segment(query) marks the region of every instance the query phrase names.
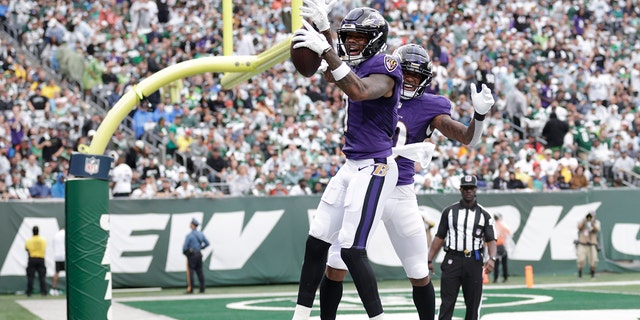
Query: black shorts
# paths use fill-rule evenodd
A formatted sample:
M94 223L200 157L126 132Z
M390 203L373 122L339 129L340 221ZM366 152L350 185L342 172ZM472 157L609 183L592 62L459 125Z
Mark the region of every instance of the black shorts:
M56 261L55 264L55 271L57 272L61 271L66 270L65 265L65 261Z

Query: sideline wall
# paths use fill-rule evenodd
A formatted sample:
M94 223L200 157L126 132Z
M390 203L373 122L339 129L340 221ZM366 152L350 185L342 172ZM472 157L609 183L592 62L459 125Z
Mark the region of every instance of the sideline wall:
M111 228L109 247L114 288L131 287L179 287L185 285L186 258L182 253L182 245L189 228L189 223L194 217L201 222L201 228L212 244L203 253L205 260L205 275L208 286L250 284L290 283L298 281L309 223L319 200L316 196L287 197L167 200L109 200ZM616 272L640 271L640 214L638 207L640 191L624 189L547 193L479 193L479 202L491 213L500 212L514 234L510 249L510 274L523 275L525 265L532 265L536 274L571 274L576 272L574 241L577 237L577 222L591 210L595 210L601 222L602 248L598 270ZM54 270L52 240L55 233L64 222L64 205L63 201L47 202L13 202L0 202L0 294L26 290L25 270L28 257L23 244L31 235L31 227L38 224L42 236L48 240L47 257L47 274L52 277ZM369 246L369 256L379 279L402 279L406 277L381 225ZM441 209L459 200L459 194L419 195L419 203L432 220L438 222ZM442 253L436 260L442 260Z

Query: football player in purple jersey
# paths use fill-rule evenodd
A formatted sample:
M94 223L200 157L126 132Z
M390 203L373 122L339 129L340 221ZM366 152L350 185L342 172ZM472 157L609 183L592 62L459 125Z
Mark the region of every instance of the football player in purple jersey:
M338 269L350 270L355 285L370 319L382 319L384 315L375 277L367 256L366 246L381 218L384 204L397 184L398 168L392 155L393 139L398 119L397 108L402 87L402 72L395 57L384 53L389 28L388 24L379 12L371 8L361 7L353 9L346 15L337 31L338 37L337 51L307 21L303 20L304 29L296 31L293 38L294 48L307 47L323 58L328 66L325 76L339 87L346 96L344 104L346 111L344 130L345 143L342 149L347 161L330 181L323 194L309 231L301 273L297 303L293 319L308 319L317 289L322 279L326 264L333 266L332 257L327 261L328 248L333 244L340 249L335 258ZM327 6L325 0L304 0L304 15L316 25L325 25ZM321 304L321 317L326 319ZM326 281L332 277L327 275Z
M467 126L451 118L451 101L443 96L422 93L432 80L431 60L426 50L419 45L407 44L396 49L394 53L400 64L404 77L400 104L398 109L399 119L396 131L394 153L399 155L396 159L399 171L398 182L392 194L385 204L382 219L393 246L413 287L413 300L421 320L434 319L435 311L435 292L429 276L428 244L425 244L426 234L419 211L416 194L413 187L415 170L413 160L423 159L421 164L426 168L435 147L431 144L423 143L435 129L439 130L447 137L471 146L477 144L482 134L484 117L494 103L490 90L485 85L482 92L477 93L475 84L471 85L473 103L475 110L474 120ZM325 298L322 292L328 290L324 287L328 284L339 288L347 272L345 268L335 270L335 266L329 263L327 275L330 281L324 280L321 285L321 307L329 319L335 319L341 294L341 289L331 289L338 297ZM331 257L335 255L335 247L331 246L328 259L335 264Z

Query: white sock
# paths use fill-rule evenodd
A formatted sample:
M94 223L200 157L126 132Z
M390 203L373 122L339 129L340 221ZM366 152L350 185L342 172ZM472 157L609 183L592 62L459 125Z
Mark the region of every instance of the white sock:
M311 308L300 305L296 305L294 313L292 320L307 320L310 318Z
M384 316L384 313L382 313L378 315L371 318L369 319L372 320L383 320Z

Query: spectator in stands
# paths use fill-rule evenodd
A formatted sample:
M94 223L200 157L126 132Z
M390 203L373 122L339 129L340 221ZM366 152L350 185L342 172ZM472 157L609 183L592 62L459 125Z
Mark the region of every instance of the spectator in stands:
M267 196L268 192L266 191L265 186L263 179L259 178L258 178L254 181L253 186L251 191L251 195L256 196Z
M177 140L178 151L181 152L188 154L191 143L194 142L193 129L191 128L186 128L183 135L178 135ZM184 162L183 165L187 165Z
M11 146L15 146L19 144L27 132L27 130L30 126L31 120L28 116L23 113L19 104L17 104L12 107L12 111L7 121L9 125L10 129L11 142Z
M1 138L0 139L0 174L4 174L8 175L10 172L12 167L6 152L10 151L9 150L9 146L5 143L6 139L3 137Z
M0 174L0 200L5 200L18 199L17 195L11 193L7 187L6 185L5 178L6 174Z
M155 196L158 198L171 198L175 197L175 191L169 178L163 177L162 179L161 177L161 182L160 187L159 187Z
M508 168L506 164L502 163L496 171L494 172L492 184L492 189L497 190L507 190L507 186L509 179L509 172Z
M142 158L146 157L146 146L143 140L136 140L134 144L128 149L125 155L125 162L132 170L137 168Z
M146 101L142 101L139 105L133 116L132 128L135 132L136 138L141 138L145 133L150 125L155 123L153 117L152 109L150 111L150 103Z
M312 193L311 189L307 186L307 180L303 179L299 179L298 184L292 186L288 194L291 195L311 195Z
M303 177L303 173L298 165L296 161L294 161L289 165L289 169L285 172L282 178L283 182L284 185L288 187L295 186L299 184L299 182Z
M229 185L230 191L230 195L233 196L247 195L251 190L253 184L253 180L248 173L248 169L246 164L239 164L235 170L230 170L230 171L227 177L227 182Z
M187 167L189 172L196 172L200 173L204 170L208 154L209 154L209 149L206 143L206 137L200 134L197 134L194 139L194 141L190 144L188 154L188 163Z
M545 191L558 191L560 190L560 186L558 182L558 178L559 174L555 173L551 174L546 176L546 182L543 189Z
M31 194L29 188L24 185L22 181L22 177L17 173L12 173L11 180L11 184L8 189L11 196L17 199L23 200L31 198Z
M570 181L571 187L573 190L586 188L590 185L589 184L588 180L584 174L585 170L584 166L578 166L575 170Z
M528 104L527 97L523 94L524 86L524 80L518 82L514 89L513 87L506 96L505 111L507 115L509 120L511 120L516 127L520 136L522 139L524 131L522 127L523 123L522 119L527 111Z
M45 179L42 175L38 175L35 183L29 189L30 194L32 198L50 198L51 196L51 191L50 187L46 185L45 180Z
M182 166L179 166L177 170L177 174L172 178L172 185L175 187L179 186L182 181L184 177L189 177L186 167Z
M82 135L85 136L89 136L89 131L93 130L97 131L102 121L102 117L100 113L98 111L94 111L90 118L85 121L82 126Z
M64 199L65 197L65 186L66 180L65 173L63 172L57 172L56 174L55 172L56 179L55 181L51 187L51 197L54 198Z
M35 93L31 96L27 102L27 105L30 111L35 112L39 111L42 112L50 112L50 107L49 98L48 98L42 94L42 88L39 84L35 89ZM45 115L40 115L43 116Z
M594 174L592 179L589 183L589 187L598 188L607 188L608 186L606 179L605 179L599 174Z
M42 150L42 161L45 162L56 161L59 156L61 155L64 150L64 146L63 141L54 127L50 124L45 123L43 126L47 129L38 142L37 148Z
M198 179L198 184L195 189L195 193L196 197L206 198L210 198L212 199L216 198L220 198L224 196L222 192L217 189L210 184L208 178L205 176L200 176Z
M37 159L35 155L32 154L28 156L27 161L24 165L23 167L25 179L26 179L32 183L36 183L38 176L42 175L43 171L41 164L37 162Z
M509 171L508 174L508 179L506 183L506 186L508 190L521 189L525 189L525 187L524 183L520 180L516 178L516 175L514 171Z
M119 155L115 161L115 165L111 172L111 192L114 197L129 197L132 191L133 170L126 162L125 155Z
M182 130L182 114L177 114L174 119L173 123L168 126L167 134L166 151L168 156L173 156L178 148L177 137L178 139L178 130Z
M556 173L557 181L558 186L560 190L569 190L571 189L571 185L569 180L568 182L566 176L562 174L562 170L560 170L560 171Z
M102 84L102 75L105 71L105 67L101 60L96 57L92 55L88 55L86 63L84 65L81 84L84 91L85 96L90 96L93 89L97 86Z
M131 192L130 198L137 199L153 199L156 195L156 191L155 180L152 176L148 176L138 187Z
M267 193L271 196L284 196L289 194L289 192L280 179L277 179L274 186Z
M552 110L551 114L549 115L549 119L544 126L542 131L542 135L547 142L547 148L554 150L561 148L564 142L564 137L569 131L568 124L564 121L559 120L557 114Z
M117 130L111 138L108 148L110 150L122 151L126 151L129 147L129 143L130 137L126 136L123 131Z
M161 176L161 170L158 164L158 160L157 158L147 159L149 158L144 158L145 161L142 170L141 178L144 179L150 177L154 179L154 182L159 180Z
M196 189L191 183L190 178L186 175L184 176L183 176L178 187L175 188L175 193L177 198L185 199L195 197L196 195Z
M632 172L634 165L634 159L628 156L626 150L620 150L620 157L616 158L613 164L612 168L614 175L614 179L619 180L625 180L627 175L628 175Z

